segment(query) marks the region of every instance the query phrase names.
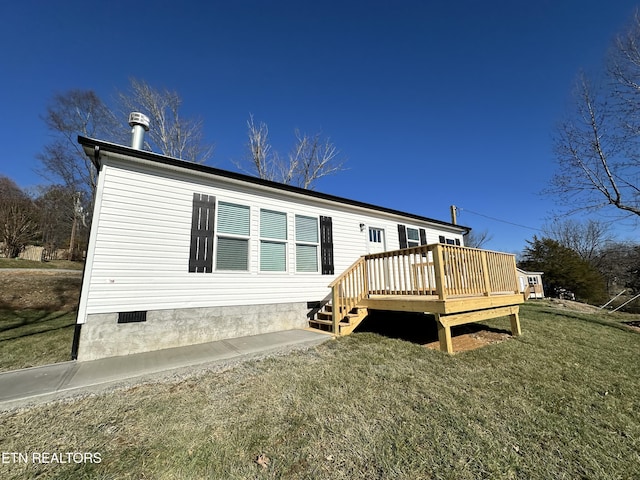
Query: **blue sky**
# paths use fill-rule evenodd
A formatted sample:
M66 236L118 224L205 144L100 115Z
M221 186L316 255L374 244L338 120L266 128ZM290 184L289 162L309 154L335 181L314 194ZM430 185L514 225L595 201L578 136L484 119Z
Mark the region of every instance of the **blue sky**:
M294 128L311 134L320 130L342 151L348 170L319 182L317 190L447 221L450 204L460 206L459 223L493 234L488 248L518 253L556 209L555 199L540 195L555 170L552 143L554 127L568 108L572 83L579 69L598 72L613 36L626 25L637 5L632 0L455 1L238 1L228 2L159 1L76 1L58 2L25 0L0 4L0 110L2 117L0 171L25 188L46 182L33 171L38 167L35 156L50 139L41 119L51 95L74 88L91 89L107 100L133 77L180 92L184 102L184 114L203 118L206 140L217 146L209 165L234 170L233 161L243 158L248 114L268 124L273 148L285 154L294 142ZM631 225L618 228L620 239L636 239L638 226Z

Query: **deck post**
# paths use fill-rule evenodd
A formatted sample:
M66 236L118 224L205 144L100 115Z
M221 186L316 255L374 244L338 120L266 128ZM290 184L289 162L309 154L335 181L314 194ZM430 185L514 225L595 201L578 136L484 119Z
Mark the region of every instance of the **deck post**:
M443 250L441 245L437 243L433 252L434 268L436 284L436 292L440 300L446 300L446 295L445 276L444 265Z
M517 294L519 293L519 286L517 272L517 266L515 256L513 256L513 260L512 265L513 263L514 281L514 293ZM526 297L525 300L527 300Z
M452 354L453 350L451 334L451 327L443 323L441 319L440 314L436 314L436 319L438 330L438 335L440 346L440 350L447 353Z
M515 305L515 312L509 315L510 320L511 324L511 328L512 336L520 336L521 334L521 329L519 319L519 307Z
M366 258L365 258L363 262L362 273L362 281L363 289L365 297L368 297L370 292L369 291L368 267L368 262Z
M490 273L489 275L487 256L487 252L483 250L481 253L481 259L483 272L484 282L484 296L490 296L491 294Z
M339 335L339 321L340 323L339 313L341 308L339 302L339 298L338 285L334 285L332 288L332 312L333 332L335 335Z

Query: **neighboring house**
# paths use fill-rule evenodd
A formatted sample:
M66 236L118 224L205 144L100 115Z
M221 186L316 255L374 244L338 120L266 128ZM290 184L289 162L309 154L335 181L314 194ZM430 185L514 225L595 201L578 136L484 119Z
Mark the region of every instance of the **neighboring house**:
M74 357L83 360L142 352L308 326L307 314L332 292L328 285L362 255L434 243L461 245L468 227L264 180L101 141L80 137L79 142L99 171L93 217L74 340Z
M521 293L525 294L525 299L540 299L544 298L544 292L542 280L543 272L528 272L518 268L517 271L518 279Z

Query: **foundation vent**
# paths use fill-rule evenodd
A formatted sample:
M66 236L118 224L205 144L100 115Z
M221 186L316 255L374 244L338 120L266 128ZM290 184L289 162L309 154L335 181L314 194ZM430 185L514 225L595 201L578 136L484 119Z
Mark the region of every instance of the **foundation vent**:
M146 322L147 318L147 311L135 311L133 312L120 312L118 315L118 319L117 323L121 324L122 323L129 323Z

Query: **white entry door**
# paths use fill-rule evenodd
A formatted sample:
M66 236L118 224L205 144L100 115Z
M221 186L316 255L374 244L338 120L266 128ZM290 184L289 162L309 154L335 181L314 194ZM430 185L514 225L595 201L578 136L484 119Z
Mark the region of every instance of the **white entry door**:
M386 250L385 239L385 233L384 229L380 228L373 227L368 227L368 254L384 252Z

